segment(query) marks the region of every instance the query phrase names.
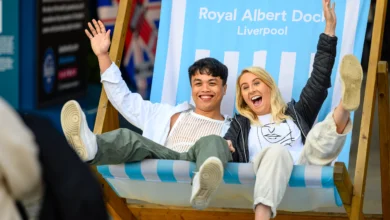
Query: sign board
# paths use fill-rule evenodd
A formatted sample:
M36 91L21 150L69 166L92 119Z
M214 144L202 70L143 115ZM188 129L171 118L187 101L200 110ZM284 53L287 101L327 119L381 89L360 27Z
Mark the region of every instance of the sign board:
M19 38L19 0L0 0L0 79L0 95L10 104L15 108L19 108L19 44L18 46Z
M77 97L86 91L87 78L86 73L88 64L87 61L88 39L85 35L84 30L87 24L88 6L88 0L82 0L58 1L52 0L37 0L37 19L38 23L37 30L37 37L38 47L36 52L37 56L37 76L36 80L37 104L38 107L46 106L59 101Z

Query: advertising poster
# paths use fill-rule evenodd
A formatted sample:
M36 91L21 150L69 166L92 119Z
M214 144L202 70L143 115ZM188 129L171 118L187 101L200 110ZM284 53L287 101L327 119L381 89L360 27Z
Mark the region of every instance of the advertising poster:
M37 0L38 7L37 18L38 23L37 34L38 45L37 58L38 63L37 68L37 100L38 108L65 99L74 98L85 93L87 81L86 68L88 67L87 60L88 39L85 35L84 30L87 25L88 4L88 0L71 0L67 1L49 0Z

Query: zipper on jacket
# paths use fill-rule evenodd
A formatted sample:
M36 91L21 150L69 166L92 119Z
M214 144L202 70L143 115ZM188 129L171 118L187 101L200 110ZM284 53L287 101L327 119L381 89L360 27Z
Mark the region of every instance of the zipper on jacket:
M297 115L294 104L292 107L293 107L294 113L297 119L297 122L300 129L305 138L306 140L307 138L304 131L303 130L301 126L299 121L299 117Z
M242 137L243 147L244 152L245 162L249 162L247 159L246 155L245 144L243 133L243 131L241 125L237 119L235 115L234 118L237 122L240 128L240 132Z

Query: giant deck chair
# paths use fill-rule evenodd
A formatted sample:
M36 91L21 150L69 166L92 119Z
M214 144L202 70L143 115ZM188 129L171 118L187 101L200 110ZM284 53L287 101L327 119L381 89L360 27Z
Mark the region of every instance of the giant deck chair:
M175 104L186 101L191 102L190 86L187 71L188 66L198 59L209 56L214 57L224 62L229 67L228 89L222 104L222 112L233 116L234 108L235 80L241 69L253 65L265 67L273 76L282 92L283 97L287 102L292 98L298 99L301 90L310 76L318 37L325 27L321 16L322 10L321 1L295 1L279 0L275 1L177 0L167 0L162 2L158 43L151 97L152 102ZM141 162L118 165L97 166L97 171L104 190L107 207L112 216L119 219L253 219L252 200L255 175L250 164L228 163L222 183L208 209L201 211L193 210L190 206L191 178L196 164L190 162L165 160L146 160ZM387 1L378 0L364 102L356 171L354 184L351 183L346 167L349 163L350 135L336 163L331 166L294 166L288 189L279 209L289 212L279 212L277 219L327 219L331 217L338 219L382 219L382 217L364 216L362 212L370 135L376 89L377 68L381 45L383 24ZM352 53L361 58L369 5L369 0L339 0L337 4L338 27L336 33L339 38L336 61L332 76L332 87L317 120L322 120L325 116L340 100L340 85L338 79L339 62L345 54ZM383 220L390 217L385 207L389 205L389 176L386 169L389 163L387 144L388 115L387 64L382 62L379 66L379 97L381 124L381 153L383 208ZM131 0L121 0L119 7L110 54L113 61L120 65L125 35L129 20L132 4ZM118 128L118 120L117 113L110 104L103 90L102 91L94 133L101 133ZM348 215L336 215L307 212L317 208L343 205ZM280 11L279 15L266 13ZM265 18L278 21L260 21Z

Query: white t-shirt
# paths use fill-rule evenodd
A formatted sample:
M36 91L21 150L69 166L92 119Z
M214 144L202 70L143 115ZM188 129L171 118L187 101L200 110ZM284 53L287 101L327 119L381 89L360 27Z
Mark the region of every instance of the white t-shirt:
M271 113L263 116L258 116L260 121L261 125L252 125L249 133L248 142L249 153L250 161L253 161L254 157L264 149L271 146L273 144L279 144L287 147L293 159L295 164L299 158L301 151L302 153L303 146L300 129L298 127L291 119L285 121L278 124L273 122Z

